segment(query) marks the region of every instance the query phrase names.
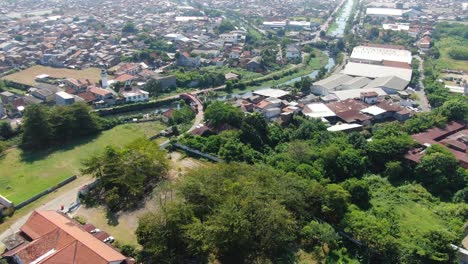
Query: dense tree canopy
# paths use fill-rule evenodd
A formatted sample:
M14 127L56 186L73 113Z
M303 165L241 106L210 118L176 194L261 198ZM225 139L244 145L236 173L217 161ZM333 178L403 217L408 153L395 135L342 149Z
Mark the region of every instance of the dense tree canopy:
M26 149L34 149L32 150L42 149L51 146L66 143L79 138L97 133L101 129L98 116L91 111L90 107L85 104L78 103L70 106L58 106L50 108L40 105L32 105L27 107L24 115L22 129L23 129L22 144Z
M95 155L83 161L84 168L82 170L83 173L92 175L97 179L98 185L92 191L91 197L97 196L97 199L102 201L107 206L110 211L117 211L121 209L126 209L136 207L147 192L151 192L153 187L164 177L168 169L168 162L163 151L161 151L156 143L143 139L138 139L124 147L110 146L106 147L104 153L99 155Z
M205 120L214 126L224 125L226 124L235 127L240 127L243 119L243 114L241 110L231 105L220 101L217 101L210 104L207 108L205 112Z

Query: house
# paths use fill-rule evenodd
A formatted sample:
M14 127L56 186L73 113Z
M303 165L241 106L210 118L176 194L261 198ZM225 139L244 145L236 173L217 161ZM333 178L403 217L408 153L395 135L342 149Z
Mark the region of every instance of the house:
M411 136L414 140L420 144L420 147L410 150L405 156L405 158L416 163L419 163L425 152L425 147L435 144L442 146L453 154L463 168L468 169L468 129L466 129L466 124L462 122L449 122L444 128L433 128L421 133L415 134Z
M186 52L182 52L184 53L177 53L176 56L176 65L178 66L191 68L195 68L200 66L201 62L201 57L192 57Z
M226 74L225 75L225 80L227 81L232 80L236 80L240 77L238 76L240 75L230 72Z
M105 104L110 105L114 104L116 99L115 95L110 91L106 89L104 89L97 87L93 86L89 88L88 91L93 94L96 99L96 100L101 101Z
M124 97L126 103L127 102L137 102L148 101L149 99L149 93L145 91L138 88L129 86L125 86L120 89L119 93Z
M5 91L0 93L0 97L3 104L9 104L13 102L13 100L17 98L18 97L14 94L8 91Z
M75 97L72 95L65 92L57 92L55 95L56 106L57 105L63 106L66 105L70 105L74 103L75 101Z
M286 58L289 60L293 60L302 58L301 57L301 48L296 45L288 45L286 49Z
M152 77L152 79L154 79L158 81L161 86L162 89L165 90L173 88L175 88L177 84L176 83L176 76L174 75L160 75L158 74Z
M248 61L246 65L246 69L253 72L257 72L261 71L263 67L261 62L262 60L263 59L259 56L257 56Z
M82 92L86 91L86 89L91 83L89 80L85 79L80 79L68 78L63 81L65 85L69 86L71 88L77 92Z
M92 233L87 231L84 227L66 215L62 213L54 211L34 211L23 226L21 227L19 232L8 238L5 242L7 250L2 256L6 258L11 263L29 263L40 264L65 263L86 264L90 263L101 264L119 264L134 263L134 260L128 258L123 255L116 249L105 242Z
M422 52L424 53L428 51L431 47L431 38L430 36L426 36L422 38L417 42L417 45L421 51Z
M377 103L379 95L378 93L374 91L369 91L371 92L361 92L360 97L361 101L362 101L368 104L373 104Z

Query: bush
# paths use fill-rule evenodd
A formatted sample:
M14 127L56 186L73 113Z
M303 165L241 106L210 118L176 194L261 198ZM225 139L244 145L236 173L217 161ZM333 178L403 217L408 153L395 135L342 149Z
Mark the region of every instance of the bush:
M456 60L468 60L468 48L466 47L455 47L451 49L450 49L448 53L450 56L451 57Z
M82 216L77 215L73 217L73 219L82 225L85 225L87 222L87 220Z

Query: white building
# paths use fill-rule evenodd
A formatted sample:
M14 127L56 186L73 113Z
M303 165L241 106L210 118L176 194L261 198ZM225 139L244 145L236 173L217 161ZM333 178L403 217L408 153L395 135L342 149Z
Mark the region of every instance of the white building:
M358 46L354 48L352 53L350 57L350 61L354 62L377 63L383 63L383 61L401 62L404 63L411 64L412 60L412 56L410 50L390 48L383 46L382 47L368 46Z
M148 101L149 99L149 94L148 92L135 87L123 87L125 88L121 88L120 93L125 99L126 102L137 102Z
M241 40L241 36L239 34L235 33L226 33L224 34L220 34L219 37L225 44L227 42L236 44Z
M341 73L346 75L366 77L373 79L383 77L395 76L406 81L411 82L412 70L413 69L409 68L391 67L387 66L370 64L350 62L348 62L344 69Z
M381 17L387 17L389 16L400 17L404 14L404 10L403 9L389 8L367 8L366 13L368 16Z
M55 100L57 105L63 106L66 105L70 105L74 103L75 101L75 97L72 95L62 91L61 92L57 92L55 95Z
M288 60L297 59L301 58L301 48L295 45L289 45L286 50L286 56Z
M333 117L337 115L329 108L329 107L322 103L313 103L305 106L303 111L304 115L310 117L318 119L324 119L322 118Z

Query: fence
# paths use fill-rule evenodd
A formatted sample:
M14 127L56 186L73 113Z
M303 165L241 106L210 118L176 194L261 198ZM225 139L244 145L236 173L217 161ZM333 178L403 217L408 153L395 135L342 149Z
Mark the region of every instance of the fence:
M15 210L17 210L35 201L43 196L48 194L69 183L75 180L77 177L78 176L74 175L57 184L56 186L51 187L48 189L32 197L27 200L22 202L17 205L14 206Z
M154 101L136 103L128 104L121 105L110 108L104 108L95 110L96 113L101 116L105 116L123 113L133 111L142 110L148 108L156 107L180 100L179 98L169 98L171 99L166 99Z
M182 150L188 153L193 155L202 157L215 162L221 162L223 161L219 158L202 152L177 143L174 143L173 146L174 148Z

